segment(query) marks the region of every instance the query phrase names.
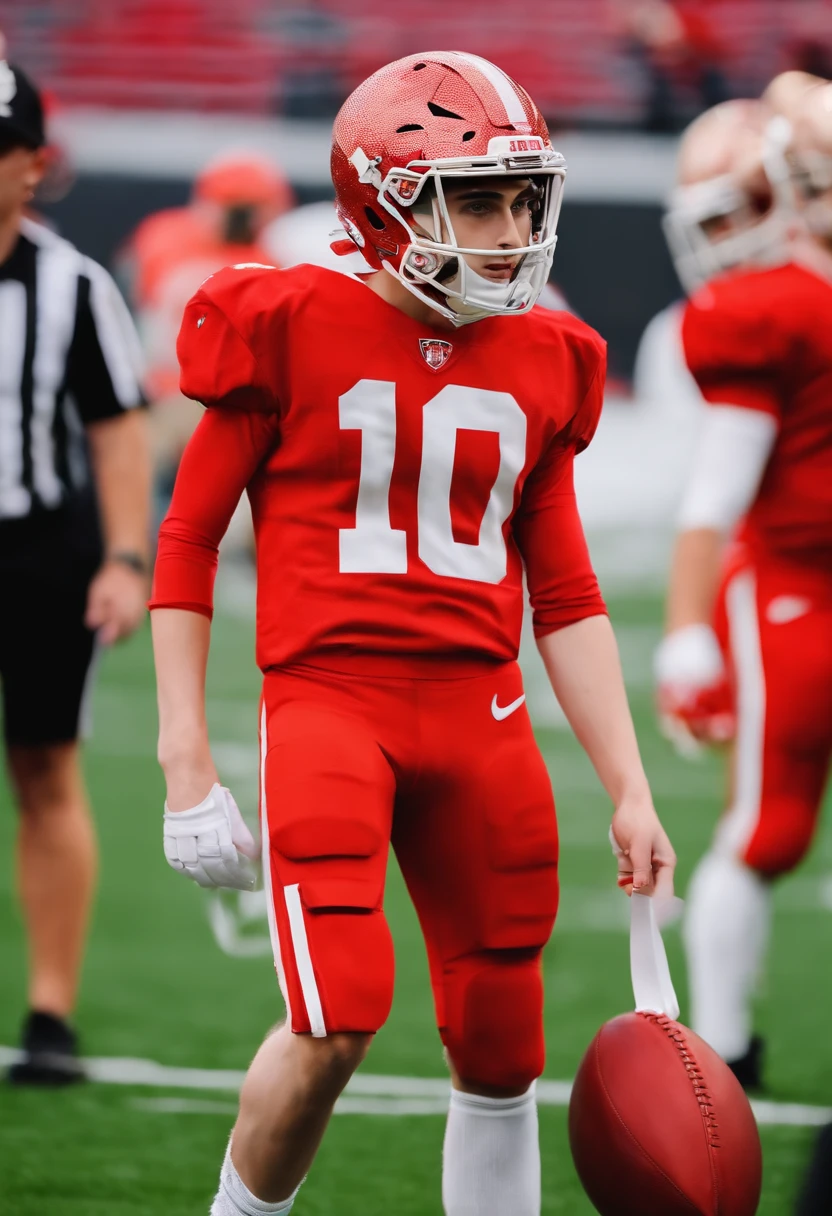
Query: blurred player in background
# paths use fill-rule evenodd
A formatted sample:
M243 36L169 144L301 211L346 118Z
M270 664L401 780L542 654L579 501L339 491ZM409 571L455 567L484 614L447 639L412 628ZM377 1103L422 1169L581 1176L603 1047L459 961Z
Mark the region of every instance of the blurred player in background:
M0 59L0 589L0 677L6 757L10 784L20 812L17 866L29 958L28 1013L24 1028L22 1057L9 1071L15 1084L61 1084L80 1078L75 1034L68 1021L75 1004L96 872L96 848L77 745L83 726L96 640L106 645L130 634L142 622L147 588L149 535L149 453L139 373L140 352L129 314L108 273L68 243L24 216L47 164L43 115L39 94L20 70Z
M605 355L599 336L569 314L534 307L549 275L565 167L532 100L494 65L463 53L431 53L390 64L358 88L336 119L332 163L340 220L368 263L359 277L306 266L294 270L234 269L213 276L188 305L179 341L183 389L209 408L183 458L170 512L161 532L152 606L160 712L159 754L166 774L165 851L172 866L204 885L250 886L255 847L214 767L205 725L204 683L217 544L243 490L251 497L258 547L258 662L263 671L261 791L265 876L277 970L287 1005L287 1023L266 1040L249 1071L212 1214L289 1213L340 1093L390 1011L394 960L382 903L389 844L393 841L427 941L437 1018L453 1078L443 1165L443 1201L448 1216L540 1216L541 1184L534 1083L544 1067L541 956L557 908L557 838L549 778L533 737L516 659L523 605L522 569L525 564L540 650L559 700L614 803L621 884L643 891L672 891L673 853L653 808L626 701L615 642L588 555L574 496L572 463L594 434L602 402Z
M769 265L785 260L788 217L783 208L774 206L773 190L765 180L751 192L734 171L739 163L758 156L760 140L771 113L757 100L736 99L718 105L696 119L685 132L680 145L677 167L677 183L669 200L664 222L665 233L682 286L691 294L717 274L742 266ZM686 363L681 334L686 302L676 300L651 319L639 344L634 371L634 396L636 401L656 408L658 426L670 416L684 453L697 436L705 401Z
M667 635L656 657L660 712L679 734L717 743L733 739L730 801L709 851L690 882L685 936L692 997L692 1026L727 1060L746 1087L760 1085L762 1040L752 1034L751 999L767 946L772 881L798 864L811 844L828 772L832 742L832 342L832 115L826 87L789 95L791 129L779 114L754 153L751 141L739 139L726 178L746 204L699 226L703 286L693 291L680 330L686 363L709 407L682 506L668 598ZM724 249L725 233L743 253L735 269L716 275L714 262ZM778 235L777 198L786 210L786 249ZM777 82L765 102L783 108L782 82ZM768 255L779 264L764 270L748 264ZM772 236L771 247L757 245L761 233ZM799 216L787 218L793 203Z
M187 206L163 210L144 219L127 243L120 258L118 273L136 318L148 368L147 385L152 404L151 418L156 466L172 476L201 411L179 393L179 367L176 356L176 337L185 305L200 283L221 267L244 262L271 263L274 257L262 241L264 228L294 205L291 188L277 166L257 153L239 152L224 154L207 165L195 180L191 202Z

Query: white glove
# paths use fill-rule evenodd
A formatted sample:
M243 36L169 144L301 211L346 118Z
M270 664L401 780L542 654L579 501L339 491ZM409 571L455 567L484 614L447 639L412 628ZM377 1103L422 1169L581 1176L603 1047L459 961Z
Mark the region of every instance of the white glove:
M660 729L684 758L697 758L701 753L703 742L724 743L733 736L736 724L732 697L722 653L715 633L708 624L698 623L675 630L664 638L656 652L654 663Z
M165 803L164 818L164 851L168 862L174 869L187 875L203 888L222 887L250 891L257 886L260 850L241 814L229 790L215 783L206 798L197 807L181 812L171 812Z
M657 685L661 688L678 690L681 695L692 694L721 682L725 675L723 656L713 629L707 624L699 623L680 628L665 636L657 649L654 660L654 672Z

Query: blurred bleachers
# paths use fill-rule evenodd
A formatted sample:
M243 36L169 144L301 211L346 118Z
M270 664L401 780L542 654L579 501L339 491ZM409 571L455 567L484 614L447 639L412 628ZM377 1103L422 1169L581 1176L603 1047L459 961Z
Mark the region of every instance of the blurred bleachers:
M381 0L317 0L313 3L261 0L8 0L0 5L0 22L14 55L66 104L255 113L326 114L365 76L387 61L421 49L460 48L491 58L523 82L549 116L573 123L624 125L638 123L646 85L631 43L623 30L621 0L411 0L405 7ZM800 0L686 0L678 6L696 21L705 22L720 65L734 94L754 90L784 64L782 58L812 30L812 38L832 47L832 5Z

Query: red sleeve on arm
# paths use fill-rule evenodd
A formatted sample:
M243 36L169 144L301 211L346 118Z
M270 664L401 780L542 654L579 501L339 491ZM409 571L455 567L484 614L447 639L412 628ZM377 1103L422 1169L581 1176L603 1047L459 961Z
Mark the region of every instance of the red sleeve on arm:
M549 448L528 477L514 525L514 534L525 565L535 636L540 637L589 617L606 613L606 607L593 569L578 510L574 486L574 457L587 447L596 431L602 409L606 369L606 348L599 338L593 345L594 365L588 387L579 406L566 428L556 435Z
M177 608L201 613L211 618L213 610L213 588L218 558L218 547L241 496L263 459L276 444L278 437L277 415L243 413L235 410L210 410L202 419L184 452L177 476L171 505L160 531L150 608Z
M525 564L535 635L539 637L592 616L606 614L606 608L592 565L577 507L573 474L575 448L558 442L547 457L536 467L526 484L520 509L515 519L514 533Z

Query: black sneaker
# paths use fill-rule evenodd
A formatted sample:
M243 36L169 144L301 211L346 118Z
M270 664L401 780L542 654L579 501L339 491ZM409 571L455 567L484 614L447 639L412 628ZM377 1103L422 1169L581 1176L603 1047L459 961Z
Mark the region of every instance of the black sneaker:
M745 1090L750 1091L763 1089L762 1071L765 1042L761 1037L754 1035L751 1040L747 1052L741 1058L726 1062Z
M85 1075L82 1064L77 1055L77 1036L71 1027L63 1020L48 1013L31 1011L24 1025L22 1039L22 1057L8 1069L9 1084L24 1086L63 1086L83 1080Z

